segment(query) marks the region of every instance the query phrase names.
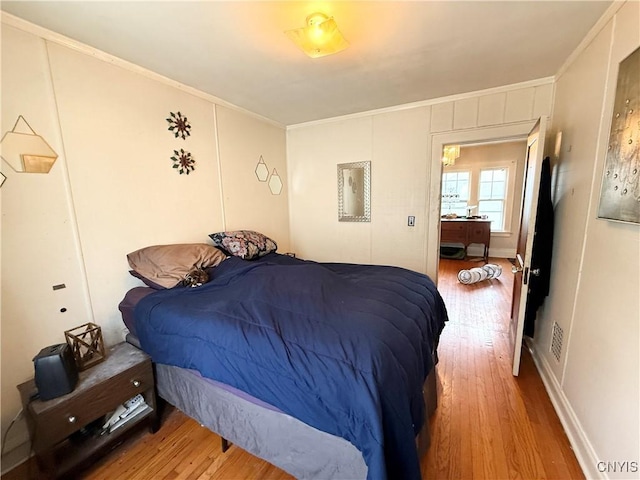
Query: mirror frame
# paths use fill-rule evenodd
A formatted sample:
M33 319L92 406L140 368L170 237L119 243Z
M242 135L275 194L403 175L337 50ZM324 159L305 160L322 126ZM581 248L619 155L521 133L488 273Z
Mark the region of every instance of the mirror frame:
M358 162L342 164L337 164L338 194L338 218L339 222L371 222L371 161L365 162ZM343 170L356 169L361 167L364 171L364 187L363 191L364 199L364 215L349 215L344 212L344 183Z

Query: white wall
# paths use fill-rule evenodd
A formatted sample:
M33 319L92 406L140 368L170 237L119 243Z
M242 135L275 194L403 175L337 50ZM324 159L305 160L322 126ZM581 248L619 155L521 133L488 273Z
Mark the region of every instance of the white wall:
M16 174L3 160L1 168L7 178L0 192L2 200L2 241L1 384L2 430L3 434L20 407L17 385L33 376L32 358L45 346L64 341L64 331L92 319L91 309L81 252L79 248L75 214L68 179L67 160L58 122L51 78L46 66L48 61L45 41L39 38L4 25L2 31L2 91L1 128L3 133L11 129L19 115L23 115L35 131L44 137L59 156L49 174ZM8 438L5 450L10 451L25 440L27 435L24 423L19 422ZM67 288L54 291L52 286L63 283ZM17 453L23 456L28 450Z
M312 130L302 129L287 133L287 155L290 191L290 217L292 249L300 257L323 261L333 260L348 262L369 262L371 257L371 223L339 223L337 208L337 164L372 160L371 140L372 122L370 117L329 124L323 124ZM372 178L376 175L374 166L372 166ZM372 193L376 189L372 185Z
M567 429L578 457L588 478L640 478L640 473L630 471L604 472L599 462L640 462L640 391L638 374L640 353L640 226L613 222L596 218L614 98L618 63L640 46L640 3L628 1L558 77L549 150L553 150L554 134L562 132L560 155L554 161L555 234L550 295L538 315L535 351L545 379ZM563 350L559 362L549 352L553 321L564 330Z
M3 161L2 172L9 177L1 190L2 202L2 434L21 407L16 385L33 377L32 357L47 345L64 342L64 331L92 320L101 326L107 346L123 340L124 327L117 306L129 288L142 284L128 274L127 253L147 245L189 242L209 242L208 234L230 227L260 230L277 240L281 251L289 251L288 194L284 129L246 113L218 106L209 98L111 58L69 41L73 49L42 36L2 23L2 132L9 130L20 113L44 137L61 156L49 174L17 174ZM258 181L254 172L260 154L271 168L276 167L285 184L281 195L272 195L267 185ZM167 116L176 110L187 116L193 128L185 141L168 131ZM188 175L179 175L170 158L180 147L190 152L196 160L196 169ZM27 439L24 423L19 421L8 436L7 452ZM2 459L4 471L27 453L19 449ZM68 288L53 291L52 286L63 283Z
M501 126L528 126L534 118L550 115L553 86L544 80L533 85L511 86L452 99L443 99L347 117L287 127L287 158L289 171L291 230L292 247L300 256L321 261L341 261L396 265L432 274L429 258L437 255L437 247L428 252L430 233L430 208L439 213L439 191L434 196L430 191L432 167L432 134L448 135L453 143L457 135L482 137L484 131L497 131ZM340 223L337 218L337 164L371 160L372 187L371 191L372 219L370 223ZM406 226L409 214L416 217L416 227ZM439 182L440 170L434 173Z
M63 137L67 156L71 187L95 320L102 327L103 333L111 344L121 337L122 323L117 306L127 288L140 283L128 274L127 253L148 245L189 242L207 242L207 234L222 228L222 212L217 165L217 154L213 106L208 102L168 86L56 44L49 44L48 48ZM169 112L177 111L187 116L192 126L191 135L185 140L176 137L167 129ZM195 169L190 175L178 174L170 158L174 151L182 148L191 153L196 160Z
M259 231L273 239L278 245L278 251L283 253L289 251L289 217L281 212L288 212L288 195L286 161L285 130L251 117L232 109L216 105L220 156L220 165L222 176L222 188L224 199L224 217L227 230L247 229ZM261 155L271 174L276 170L284 186L279 195L272 195L267 182L258 181L255 171Z

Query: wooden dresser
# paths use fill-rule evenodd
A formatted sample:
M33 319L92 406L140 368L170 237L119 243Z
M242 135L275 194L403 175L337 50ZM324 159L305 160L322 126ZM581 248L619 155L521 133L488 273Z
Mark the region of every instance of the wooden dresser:
M484 244L484 253L483 257L485 262L488 262L488 258L490 243L490 227L491 221L483 219L443 219L441 221L441 230L440 239L441 243L460 243L465 246L465 250L471 244Z

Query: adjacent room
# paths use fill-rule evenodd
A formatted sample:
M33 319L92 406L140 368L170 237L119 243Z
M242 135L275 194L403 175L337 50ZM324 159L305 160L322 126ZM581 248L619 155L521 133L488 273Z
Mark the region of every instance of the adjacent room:
M640 5L639 1L187 2L1 1L1 39L1 354L1 479L47 478L334 479L567 478L640 479L640 54Z

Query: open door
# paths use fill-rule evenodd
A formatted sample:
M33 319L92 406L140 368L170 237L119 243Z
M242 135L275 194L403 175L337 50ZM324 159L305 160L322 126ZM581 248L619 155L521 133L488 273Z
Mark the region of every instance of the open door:
M519 374L527 297L529 292L528 285L531 268L531 254L535 232L534 227L536 222L540 180L544 148L546 125L546 118L542 116L529 134L527 142L527 152L521 217L515 264L512 270L515 276L513 291L510 330L510 338L513 354L513 365L512 372L515 377Z

